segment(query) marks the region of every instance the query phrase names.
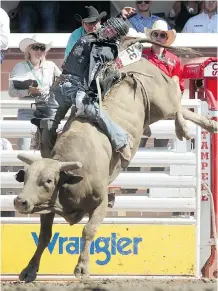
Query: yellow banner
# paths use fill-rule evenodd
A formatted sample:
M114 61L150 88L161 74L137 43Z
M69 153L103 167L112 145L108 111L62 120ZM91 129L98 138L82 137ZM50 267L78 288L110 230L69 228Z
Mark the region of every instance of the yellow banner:
M92 242L90 252L91 256L90 269L92 275L195 275L195 226L169 225L102 225L99 230L94 241ZM81 237L83 225L70 226L66 224L59 225L55 224L53 227L53 234L49 245L44 252L42 257L39 274L60 274L65 275L72 274L82 247L83 241ZM40 225L21 224L15 225L9 224L1 225L2 235L2 274L19 274L22 269L27 265L35 250L38 240Z

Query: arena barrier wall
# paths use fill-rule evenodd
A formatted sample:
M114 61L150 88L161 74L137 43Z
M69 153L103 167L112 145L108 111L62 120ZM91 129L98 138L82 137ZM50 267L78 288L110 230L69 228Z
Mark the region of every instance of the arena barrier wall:
M180 276L191 276L197 278L201 277L201 270L210 255L211 246L214 242L210 238L210 204L208 198L202 199L202 180L209 184L210 171L209 169L210 135L192 123L187 121L190 135L195 141L195 147L193 151L191 141L180 141L176 139L174 121L166 120L151 125L152 137L173 139L173 145L172 149L158 151L158 149L148 150L139 150L131 162L131 167L165 166L170 169L164 173L122 172L110 186L125 189L141 189L150 188L150 195L123 195L117 196L113 211L146 212L159 212L163 213L178 212L193 212L194 215L181 218L147 218L109 217L104 220L90 249L91 257L91 274L97 276L149 275ZM2 244L2 278L16 277L26 265L34 252L38 240L39 228L39 217L15 217L13 218L1 218ZM71 227L65 223L62 218L56 217L52 239L43 256L39 272L44 278L51 275L60 276L71 275L82 246L81 232L85 219L78 225ZM6 121L1 121L2 137L26 137L36 130L28 121ZM2 166L25 166L17 157L18 151L3 151L1 156ZM17 189L23 186L14 179L15 172L1 172L1 188ZM207 103L199 100L185 100L181 103L188 108L192 108L199 113L208 113ZM1 210L14 210L13 205L14 195L1 195ZM40 152L34 152L38 157ZM205 162L207 158L207 168Z

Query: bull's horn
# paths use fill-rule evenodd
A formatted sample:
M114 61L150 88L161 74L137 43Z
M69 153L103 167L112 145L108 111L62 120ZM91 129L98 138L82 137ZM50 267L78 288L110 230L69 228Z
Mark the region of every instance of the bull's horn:
M36 161L42 158L40 158L37 156L32 154L32 155L25 153L21 153L17 155L17 158L27 164L30 165L35 161Z
M80 168L82 167L82 163L78 162L59 162L60 166L60 171L68 171Z

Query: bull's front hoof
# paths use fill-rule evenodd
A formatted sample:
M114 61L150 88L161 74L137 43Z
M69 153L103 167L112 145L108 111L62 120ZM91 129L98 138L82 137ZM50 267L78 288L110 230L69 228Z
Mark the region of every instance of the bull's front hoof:
M76 278L88 279L90 276L89 270L86 264L85 264L81 262L80 263L79 262L75 268L74 273L74 274Z
M25 281L25 283L31 282L35 280L37 276L37 270L33 267L29 266L27 267L23 270L22 271L19 276L19 280L21 281Z

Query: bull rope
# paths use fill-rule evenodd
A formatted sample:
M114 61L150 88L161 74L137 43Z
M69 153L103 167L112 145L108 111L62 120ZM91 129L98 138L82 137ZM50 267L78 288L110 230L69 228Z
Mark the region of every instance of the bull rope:
M98 94L99 104L99 109L101 112L102 106L102 97L100 85L99 76L96 77L96 82Z
M146 121L146 117L145 115L144 126L146 123L147 120L147 126L149 126L150 122L150 100L148 96L148 94L143 83L142 82L139 78L133 75L134 74L138 74L146 77L155 78L153 77L155 76L151 75L145 73L134 71L129 71L128 73L127 71L127 76L128 76L134 80L137 80L140 84L142 88L144 95L143 93L144 99L143 98L144 102L144 105L146 108L146 104L145 103L147 103L147 115L148 117Z
M140 84L143 90L144 100L144 104L146 99L146 101L148 106L148 120L147 118L148 126L150 123L150 101L148 97L148 94L145 88L145 87L142 82L139 78L133 75L134 74L138 74L143 76L146 77L154 78L154 76L149 74L144 73L135 71L128 71L126 74L125 72L126 76L127 76L133 79L133 81L137 80ZM108 91L103 98L103 100L110 99L110 96L109 96L112 90L121 85L125 78L122 78L112 86L112 88L108 90ZM105 70L111 65L113 65L110 63L106 63L108 64L104 67L104 71ZM114 67L115 70L117 70L117 67ZM144 121L144 125L146 122L147 121ZM98 83L96 82L97 83L97 87L98 87ZM101 94L98 96L101 97ZM99 106L100 108L100 103ZM144 105L146 105L145 103ZM101 93L101 90L100 91Z
M198 51L191 48L180 48L172 46L169 46L171 47L161 44L161 43L146 39L147 38L140 38L136 37L138 38L132 38L124 41L120 43L120 49L123 50L127 49L130 46L138 42L141 43L148 43L162 47L174 52L179 52L184 54L187 55L194 57L195 56L202 56L202 53Z

